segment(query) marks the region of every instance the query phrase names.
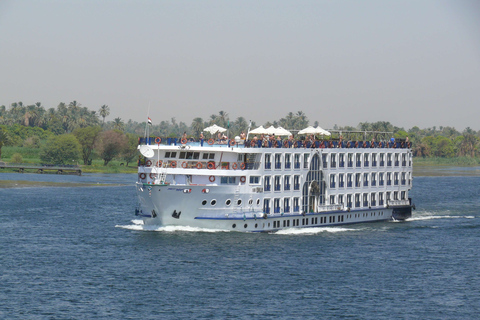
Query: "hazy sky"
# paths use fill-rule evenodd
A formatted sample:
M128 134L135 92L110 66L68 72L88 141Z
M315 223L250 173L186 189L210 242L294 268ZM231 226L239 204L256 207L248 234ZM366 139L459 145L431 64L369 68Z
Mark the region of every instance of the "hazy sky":
M25 105L40 101L47 108L74 101L96 111L104 103L112 109L107 121L117 117L127 120L145 121L150 103L150 116L155 124L173 117L190 125L194 117L206 118L223 109L232 120L241 115L260 124L279 119L289 112L304 111L312 122L318 120L322 127L331 128L334 124L355 126L360 122L388 121L406 129L413 127L453 126L459 130L469 127L480 130L480 1L442 0L380 1L260 1L178 1L104 1L38 1L28 0L16 1L0 0L0 105L10 106L11 102L22 101Z

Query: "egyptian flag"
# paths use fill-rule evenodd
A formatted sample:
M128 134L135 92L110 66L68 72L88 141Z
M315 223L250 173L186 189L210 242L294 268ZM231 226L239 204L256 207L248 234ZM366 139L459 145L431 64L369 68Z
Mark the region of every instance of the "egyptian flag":
M148 119L147 123L151 125L152 125L152 121L150 117L148 117Z

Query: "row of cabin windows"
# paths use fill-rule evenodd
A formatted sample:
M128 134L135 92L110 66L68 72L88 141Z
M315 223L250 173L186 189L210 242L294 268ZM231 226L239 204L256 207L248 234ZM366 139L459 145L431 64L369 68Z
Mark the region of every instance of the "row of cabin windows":
M330 155L326 154L322 154L322 158L323 168L366 167L385 167L400 166L404 167L412 165L412 159L410 154L404 153L346 153L331 153ZM281 153L275 153L272 159L272 154L264 154L264 168L267 169L300 169L303 163L303 168L308 168L308 162L310 153L304 153L303 155L299 153L291 154L287 153L282 155Z
M377 212L368 212L355 214L336 215L317 217L311 217L289 219L277 220L272 221L272 223L263 223L263 228L268 227L279 228L283 225L283 227L290 227L290 225L294 227L303 226L307 226L311 225L313 226L317 225L326 224L328 219L328 223L334 223L337 221L341 223L346 221L344 220L352 219L352 217L357 218L370 216L372 217L377 216ZM379 210L378 215L379 217L384 216L384 212ZM236 229L237 225L236 223L232 224L232 229ZM254 227L255 229L259 227L259 223L255 223ZM248 228L248 224L246 222L243 226L245 229Z
M359 187L378 186L405 185L410 185L411 181L411 173L403 172L378 172L373 172L371 173L350 173L330 174L329 178L329 182L330 188L341 188L348 187L346 188Z
M263 187L264 191L279 191L300 190L301 179L300 175L288 175L280 176L282 175L268 176L268 175L263 177ZM251 185L260 185L262 180L260 176L250 176L249 181Z
M344 205L349 208L369 207L374 206L380 206L385 205L387 200L407 200L407 195L406 191L392 191L394 192L364 193L359 193L343 195L344 194L335 195L331 195L329 199L330 205Z
M195 160L199 160L200 158L200 152L183 151L178 152L176 151L166 151L165 154L165 158L170 159L176 159L178 153L178 159ZM206 153L202 153L202 159L205 160L214 160L215 156L215 153L211 153L205 152Z

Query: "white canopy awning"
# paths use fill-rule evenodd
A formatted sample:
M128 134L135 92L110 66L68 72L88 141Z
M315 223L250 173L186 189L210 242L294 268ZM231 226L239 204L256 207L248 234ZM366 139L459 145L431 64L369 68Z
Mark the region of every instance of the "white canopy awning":
M213 125L208 127L203 130L203 131L208 132L212 134L214 134L218 132L224 132L228 130L215 124Z

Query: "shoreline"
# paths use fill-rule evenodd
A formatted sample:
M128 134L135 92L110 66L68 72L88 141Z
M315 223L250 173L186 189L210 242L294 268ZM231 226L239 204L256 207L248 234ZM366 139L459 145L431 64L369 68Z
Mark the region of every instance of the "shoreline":
M66 182L55 182L37 181L15 180L0 180L0 189L21 188L25 188L48 187L94 187L117 186L127 186L123 184L112 184L88 183Z

